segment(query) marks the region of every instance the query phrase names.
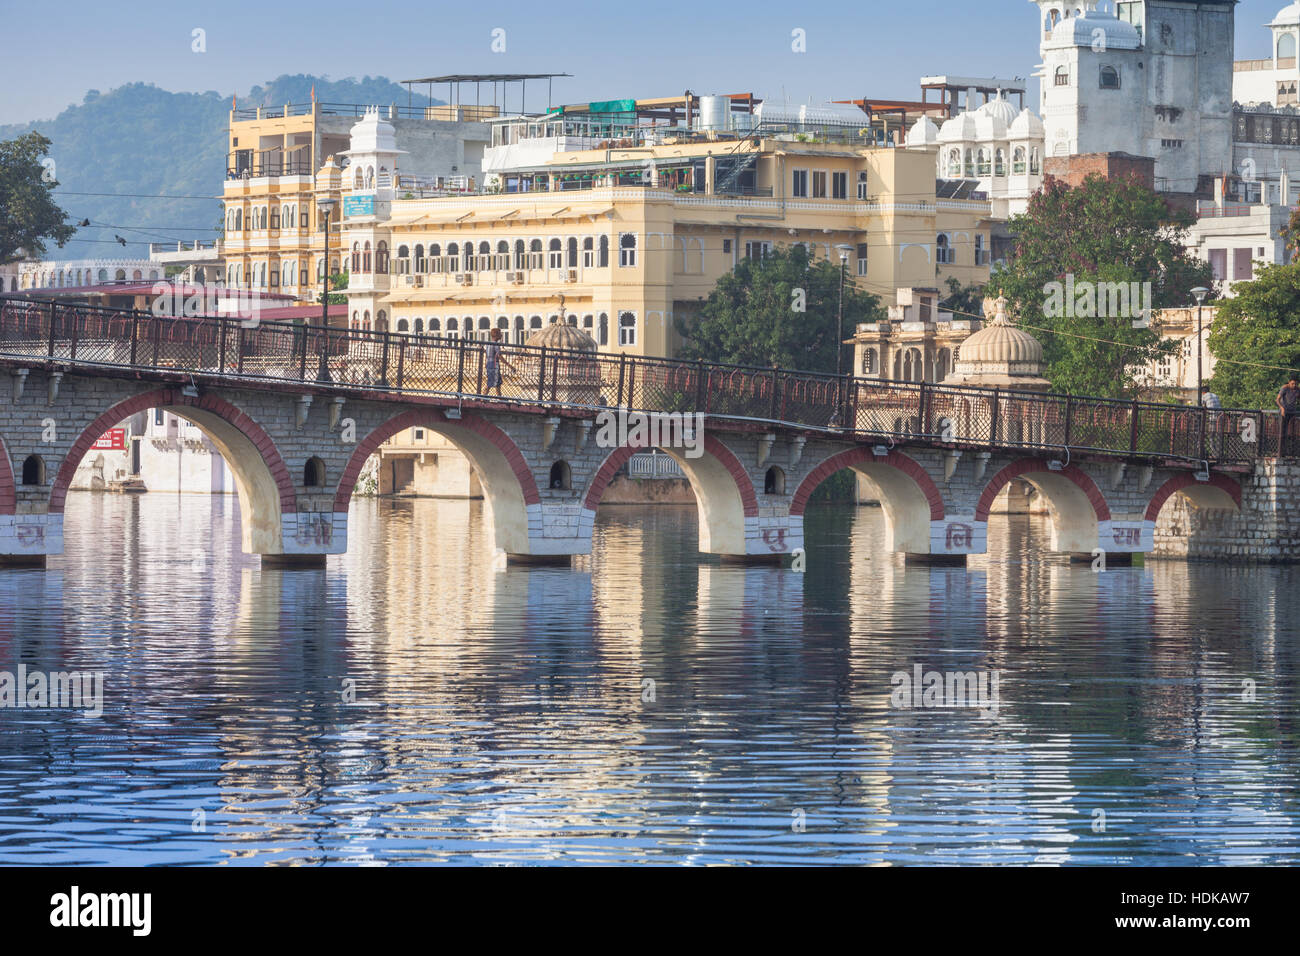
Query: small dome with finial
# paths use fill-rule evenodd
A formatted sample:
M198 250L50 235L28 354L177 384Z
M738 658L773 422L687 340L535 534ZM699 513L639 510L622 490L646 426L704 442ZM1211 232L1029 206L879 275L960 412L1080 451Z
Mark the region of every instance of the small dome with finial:
M1051 385L1041 376L1045 365L1042 345L1034 336L1016 326L1007 312L1007 300L1001 296L995 299L985 299L984 308L986 318L984 328L968 337L959 346L952 373L943 384L994 387L1007 387L1037 391L1045 390Z
M551 323L543 329L533 332L526 341L526 346L593 352L597 350L597 345L593 338L584 331L554 318Z

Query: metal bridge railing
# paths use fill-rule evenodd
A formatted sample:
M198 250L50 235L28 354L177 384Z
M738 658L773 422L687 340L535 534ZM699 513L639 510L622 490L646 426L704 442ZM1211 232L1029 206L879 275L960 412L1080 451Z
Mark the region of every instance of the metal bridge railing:
M184 372L204 379L291 382L339 390L464 398L504 403L637 412L692 412L719 418L830 432L863 441L895 442L920 440L957 446L1031 449L1040 453L1092 452L1134 458L1245 464L1281 451L1278 417L1251 410L1210 410L1189 406L977 388L880 381L810 372L505 345L504 385L499 396L488 393L484 341L271 323L250 327L233 318L175 318L139 311L47 302L0 295L0 358L60 366ZM321 353L325 353L332 382L316 382Z

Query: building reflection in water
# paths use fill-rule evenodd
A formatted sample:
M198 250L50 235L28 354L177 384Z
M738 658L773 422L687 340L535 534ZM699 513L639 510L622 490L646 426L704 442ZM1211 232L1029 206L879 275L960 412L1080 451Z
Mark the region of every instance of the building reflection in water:
M31 862L516 860L851 860L856 863L1187 859L1295 862L1296 685L1297 572L1164 563L1096 572L1043 557L1048 535L1042 519L1000 518L990 524L990 553L964 568L912 565L885 551L878 510L822 507L808 512L808 569L724 565L697 555L693 508L602 508L593 554L569 568L501 566L492 552L479 502L358 500L352 509L349 553L317 571L265 571L240 551L234 499L75 495L69 498L68 553L44 572L0 571L0 664L107 670L108 707L98 722L67 713L0 714L13 786L0 789L2 860ZM926 670L1001 672L996 717L970 709L893 709L891 676L921 663ZM69 788L81 839L51 852L47 835L70 823ZM1243 680L1255 680L1256 700L1244 699ZM212 538L198 561L192 543Z

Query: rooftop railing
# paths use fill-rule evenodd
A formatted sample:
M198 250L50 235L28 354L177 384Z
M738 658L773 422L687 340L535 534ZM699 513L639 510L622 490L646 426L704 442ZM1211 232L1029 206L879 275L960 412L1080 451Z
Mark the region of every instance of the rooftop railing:
M217 317L169 318L142 311L40 302L18 296L0 296L0 359L60 368L129 370L178 375L201 384L254 387L259 383L291 383L383 398L428 397L597 412L614 408L633 412L700 413L716 420L828 433L851 440L881 444L921 443L951 447L1024 449L1068 461L1071 454L1089 453L1138 460L1247 464L1283 449L1279 417L1256 410L1219 409L1020 391L878 381L831 374L525 346L503 346L510 366L500 398L487 392L486 342L456 338L252 322ZM328 383L317 380L322 354L331 375Z

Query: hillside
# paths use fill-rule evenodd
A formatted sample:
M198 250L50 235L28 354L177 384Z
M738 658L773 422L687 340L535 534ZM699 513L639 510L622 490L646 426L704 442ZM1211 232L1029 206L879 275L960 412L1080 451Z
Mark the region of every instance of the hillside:
M227 123L232 96L218 93L176 93L138 82L103 93L89 90L81 104L68 108L53 119L0 127L0 139L10 139L33 129L50 138L59 186L55 197L74 223L86 218L99 225L79 230L75 239L61 249L50 246L49 258L60 259L123 255L147 257L148 243L212 238L222 217L219 199L224 172ZM301 74L283 75L238 97L240 107L309 102L313 84L319 101L341 103L407 103L406 88L380 76L334 80ZM410 100L415 106L437 101L417 94ZM130 241L124 248L113 239L116 234Z

